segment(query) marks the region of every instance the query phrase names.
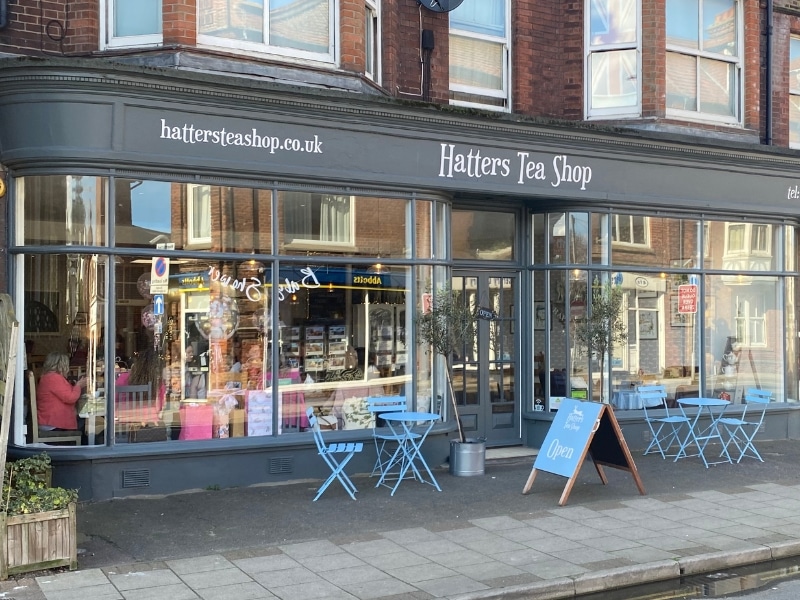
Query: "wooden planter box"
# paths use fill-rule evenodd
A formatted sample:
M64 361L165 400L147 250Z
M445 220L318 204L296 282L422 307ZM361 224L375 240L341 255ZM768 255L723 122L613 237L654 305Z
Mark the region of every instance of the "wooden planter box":
M6 580L9 575L64 566L68 566L70 570L77 569L77 548L76 503L71 503L67 509L22 515L8 516L4 513L0 513L0 529L3 537L0 546L0 580Z

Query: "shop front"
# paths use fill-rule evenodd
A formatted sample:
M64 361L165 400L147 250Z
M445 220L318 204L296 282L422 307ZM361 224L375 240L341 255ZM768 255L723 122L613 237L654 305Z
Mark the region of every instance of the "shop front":
M455 429L442 362L414 340L414 319L431 290L451 285L482 313L475 345L450 358L459 413L469 432L498 445L539 443L559 398L572 395L614 403L632 382L658 379L678 393L738 394L746 385L774 389L773 431L792 438L797 392L795 298L797 212L792 197L797 158L757 148L700 149L681 140L643 141L634 135L492 119L340 94L293 90L182 73L92 63L21 60L0 72L1 159L9 174L9 290L15 300L26 355L19 359L17 381L32 371L36 393L16 387L11 453L37 452L30 414L52 353L64 354L82 393L77 408L81 446L50 447L61 482L78 487L86 500L323 476L304 414L312 406L331 440L371 440L373 420L365 405L369 395L400 395L413 399L413 406L445 415L425 444L429 465L445 462ZM609 283L624 289L627 341L602 358L575 341L595 289ZM145 385L151 411L131 407L127 392ZM630 432L641 426L641 410L617 406ZM368 473L375 458L366 454L352 470ZM686 298L694 285L694 311Z

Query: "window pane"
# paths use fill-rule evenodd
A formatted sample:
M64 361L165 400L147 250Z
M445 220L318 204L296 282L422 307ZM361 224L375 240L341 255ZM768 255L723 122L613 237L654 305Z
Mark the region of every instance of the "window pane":
M590 7L590 31L591 45L626 43L636 42L636 0L592 0Z
M158 34L162 33L162 13L161 0L114 0L114 18L113 37L119 37Z
M330 38L330 3L334 0L270 0L269 27L269 45L278 46L317 53L328 53Z
M772 391L777 401L784 401L784 353L774 351L782 347L783 333L783 313L781 299L781 283L774 278L766 276L732 274L707 276L705 288L706 324L706 357L707 385L706 396L718 397L725 392L733 402L740 402L744 390L751 387L758 387Z
M709 221L707 236L708 254L705 259L706 267L741 272L759 272L776 270L778 261L778 228L765 224L736 222L732 223Z
M41 391L49 384L41 382L42 368L47 355L54 352L63 355L69 371L63 374L74 382L81 377L86 376L86 386L78 402L82 410L91 399L100 405L99 413L104 414L105 367L104 362L104 333L105 327L103 309L106 284L106 257L87 254L52 254L24 257L23 277L25 290L23 297L23 337L27 351L28 366L34 373L37 385L37 397L41 398ZM40 403L38 412L39 424L69 429L83 429L84 420L74 413L74 423L56 423L47 421L48 409ZM102 434L90 439L84 434L82 444L103 444ZM102 415L98 429L102 432Z
M789 104L790 112L790 143L795 144L800 144L800 96L791 96Z
M279 252L292 255L306 255L311 251L326 249L352 256L358 255L387 258L404 258L410 256L411 244L408 238L409 202L405 199L395 199L281 191L279 195Z
M790 68L789 85L790 89L795 93L800 93L800 38L792 37L790 43L790 59L789 70Z
M56 245L60 244L98 246L105 243L104 236L107 180L103 178L76 176L31 176L19 180L18 192L22 200L23 226L22 243L29 245Z
M592 108L609 108L629 106L634 106L638 103L637 90L637 50L625 50L596 53L591 54L592 86Z
M588 263L589 229L588 214L584 213L570 213L570 234L569 251L570 255L569 262L572 264L584 264Z
M691 48L699 49L699 13L698 0L667 0L666 9L667 27L666 25L667 44L673 44Z
M516 219L513 213L488 212L467 210L453 210L452 217L452 239L453 259L513 260L515 255L514 248Z
M697 102L696 57L676 53L667 52L667 108L696 111L698 107Z
M152 181L117 179L115 183L116 220L115 224L116 246L154 248L160 243L174 243L176 249L208 249L218 251L271 252L271 193L265 190Z
M703 49L707 51L732 56L738 55L736 39L736 9L734 0L703 0Z
M503 71L503 65L504 59L503 44L474 39L451 34L449 54L450 83L453 84L502 91L504 82Z
M464 2L450 13L450 28L491 36L502 37L506 36L505 26L506 22L505 9L507 0L480 0L480 2Z
M699 62L700 68L700 108L702 112L731 117L735 116L735 65L729 63L700 58Z
M216 2L212 0L199 0L198 14L199 18L198 33L224 38L262 43L264 41L263 34L264 15L263 10L263 0L256 2L249 0L230 0L226 3Z

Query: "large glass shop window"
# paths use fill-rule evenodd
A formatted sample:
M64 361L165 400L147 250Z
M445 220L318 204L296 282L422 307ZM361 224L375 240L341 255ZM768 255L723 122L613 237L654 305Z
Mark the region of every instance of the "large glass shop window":
M709 396L725 398L739 403L745 390L752 387L770 390L777 402L797 397L796 383L786 379L787 365L797 359L785 349L796 349L794 319L787 317L785 305L793 305L791 280L781 276L783 242L778 225L746 221L702 221L620 213L588 215L590 270L585 269L586 215L579 213L558 213L534 216L535 231L545 230L548 263L557 267L534 273L534 371L537 375L533 409L556 408L561 397L590 397L610 403L620 410L643 408L635 389L642 384L664 385L670 407L683 397ZM619 309L614 321L625 334L608 347L587 342L585 332L594 325L595 306L613 290L618 295ZM544 263L543 240L536 240L533 258Z
M430 257L434 241L441 246L443 219L434 219L435 205L430 201L281 192L279 227L282 248L293 260L272 261L272 196L270 191L141 180L54 176L19 180L22 224L17 265L22 271L26 361L25 418L26 442L34 442L34 431L58 429L79 430L82 445L121 444L283 435L307 430L306 407L313 407L326 429L371 428L375 419L365 410L368 395L415 395L410 388L411 277L412 267L390 263L417 254ZM109 183L113 188L115 219L113 234L117 248L140 248L137 255L103 255L86 252L87 247L103 245ZM69 394L68 422L53 419L47 405L52 369ZM428 409L432 395L429 375L419 384L426 393L417 397L418 408ZM76 246L75 253L46 253L51 244ZM352 262L326 262L321 255L356 257ZM170 249L193 251L193 257L163 256ZM312 231L301 227L299 214L311 215ZM418 234L414 241L410 224L415 211ZM427 267L415 275L430 281ZM296 254L317 257L299 263Z

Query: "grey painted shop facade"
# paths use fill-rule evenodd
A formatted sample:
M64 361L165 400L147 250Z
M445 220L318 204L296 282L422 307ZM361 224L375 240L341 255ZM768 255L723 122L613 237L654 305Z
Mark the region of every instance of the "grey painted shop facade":
M797 354L789 321L794 321L793 274L797 271L798 157L792 152L721 141L717 146L699 146L691 139L516 120L512 115L487 117L376 98L270 86L215 76L56 59L8 61L0 72L0 161L8 171L8 251L9 293L22 304L25 282L20 273L26 254L73 253L75 243L31 245L17 240L13 230L22 200L14 182L34 177L76 175L269 189L273 187L329 189L359 195L428 199L450 209L477 215L484 209L514 215L513 253L496 259L451 256L449 228L422 260L415 252L388 260L391 266L413 270L421 265L474 278L497 276L514 280L509 319L517 324L509 357L514 378L508 431L494 445L521 443L537 447L549 426L555 384L537 374L569 366L571 373L581 372L592 397L609 399L613 389L602 390L589 372L597 367L593 360L561 346L578 325L565 311L555 310L558 271L566 277L567 309L578 310L576 278L606 274L627 281L629 271L641 283L629 307L640 349L610 362L608 372L647 372L648 345L662 344L651 371L665 377L672 351L663 336L677 334L681 323L644 315L669 305L669 285L657 282L664 272L701 287L697 318L707 310L702 287L727 278L730 265L710 270L699 253L715 229L704 220L732 223L764 222L778 241L781 257L762 269L749 262L744 270L765 272L780 299L769 314L781 316L765 328L781 333L769 343L784 371L774 383L781 400L770 409L767 430L771 438L798 438ZM58 483L80 488L82 498L98 500L142 493L165 493L214 485L226 487L325 475L309 433L286 435L197 440L166 444L96 444L89 448L53 448ZM634 224L645 218L693 224L696 261L621 267L602 257L601 240L618 235L618 213ZM557 259L558 238L574 239L584 219L602 228L604 234L591 237L584 259ZM679 374L700 392L713 388L718 370L697 356L674 362L693 371ZM444 463L455 428L451 419L435 428L424 452L432 464ZM644 448L648 439L640 410L616 412L631 449ZM154 256L157 249L115 247L112 222L103 243L81 248L96 255L125 257ZM11 445L12 455L39 451L25 441L24 394L17 390ZM371 440L371 430L327 431L331 440ZM712 339L698 329L689 354L711 354ZM179 249L158 251L178 262L199 257L197 251ZM351 462L353 472L371 471L374 450ZM246 255L234 245L216 254L215 259L237 261ZM406 370L408 394L420 393L418 370ZM260 261L269 264L279 253L261 252ZM407 285L415 298L423 284L415 280ZM436 375L433 394L447 398ZM302 257L293 254L283 262L302 266ZM655 322L656 332L644 331L644 322ZM23 381L23 362L20 358L16 381ZM535 309L546 305L541 324ZM494 419L490 411L475 419ZM113 350L103 356L112 364Z

